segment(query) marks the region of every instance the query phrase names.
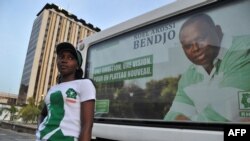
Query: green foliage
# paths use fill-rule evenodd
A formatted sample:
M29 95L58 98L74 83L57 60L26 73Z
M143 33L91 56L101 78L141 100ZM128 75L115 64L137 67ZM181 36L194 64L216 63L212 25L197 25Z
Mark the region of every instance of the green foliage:
M45 104L44 101L45 100L41 100L38 105L38 108L41 112Z
M9 108L6 107L1 109L0 111L0 115L2 115L3 111L7 111L7 112L4 117L3 120L8 116L9 113L10 115L10 121L14 121L17 117L16 114L18 111L18 110L15 105L11 105L11 107Z
M109 113L100 115L104 117L127 118L132 118L155 119L162 119L168 111L171 105L176 93L180 77L170 77L159 80L152 80L146 83L146 88L143 89L139 86L135 84L129 85L124 85L124 82L119 83L119 85L114 83L106 83L108 84L102 83L98 84L97 89L97 99L110 99L110 105Z
M37 118L40 113L40 110L35 106L29 105L27 105L20 110L20 116L26 124L28 122L31 121L33 123Z
M37 118L39 115L41 110L38 108L39 107L35 105L35 100L33 98L29 98L28 100L28 104L26 106L22 107L20 111L19 110L19 115L23 120L26 123L30 121L32 122L30 123L32 123L37 120Z

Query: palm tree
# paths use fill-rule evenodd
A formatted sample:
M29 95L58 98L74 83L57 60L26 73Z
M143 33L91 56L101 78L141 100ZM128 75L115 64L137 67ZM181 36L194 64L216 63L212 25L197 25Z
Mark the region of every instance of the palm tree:
M10 121L14 121L12 120L16 119L16 115L15 115L18 111L18 110L14 104L12 104L10 108L5 107L0 110L0 115L4 114L3 113L3 111L7 111L7 112L4 117L3 120L8 116L9 113L10 115Z
M22 107L19 113L19 115L23 120L26 123L30 121L32 122L30 123L34 123L34 121L36 121L38 116L40 113L40 108L39 110L38 106L35 105L35 101L34 98L30 97L28 100L28 104L26 106Z

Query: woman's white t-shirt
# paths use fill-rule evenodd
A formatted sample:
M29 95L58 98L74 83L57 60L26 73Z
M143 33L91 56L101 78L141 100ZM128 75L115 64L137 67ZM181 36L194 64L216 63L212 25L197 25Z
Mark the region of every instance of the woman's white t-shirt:
M81 102L91 100L95 100L96 95L96 91L94 86L92 82L88 79L81 79L62 83L56 85L50 88L45 98L45 101L48 113L47 117L43 121L39 126L38 130L36 134L38 139L50 139L51 135L55 137L55 133L59 136L70 136L75 138L79 138L80 128L80 118Z

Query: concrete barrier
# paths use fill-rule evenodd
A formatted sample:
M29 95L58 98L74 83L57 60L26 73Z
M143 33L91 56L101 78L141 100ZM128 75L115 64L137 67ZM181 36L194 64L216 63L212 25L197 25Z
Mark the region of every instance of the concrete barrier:
M18 132L22 132L26 133L35 134L36 130L36 126L34 125L25 125L14 123L2 121L1 123L0 121L0 127L6 129L10 129Z

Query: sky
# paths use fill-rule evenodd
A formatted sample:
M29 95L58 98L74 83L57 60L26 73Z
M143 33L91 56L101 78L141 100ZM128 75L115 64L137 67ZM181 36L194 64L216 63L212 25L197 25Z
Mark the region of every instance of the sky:
M125 21L153 10L168 4L176 0L0 0L0 51L0 92L4 92L12 94L18 94L22 76L24 64L33 23L35 19L38 12L44 7L46 3L53 3L73 14L77 16L78 19L84 19L87 23L91 23L94 27L98 27L102 30L109 28Z

